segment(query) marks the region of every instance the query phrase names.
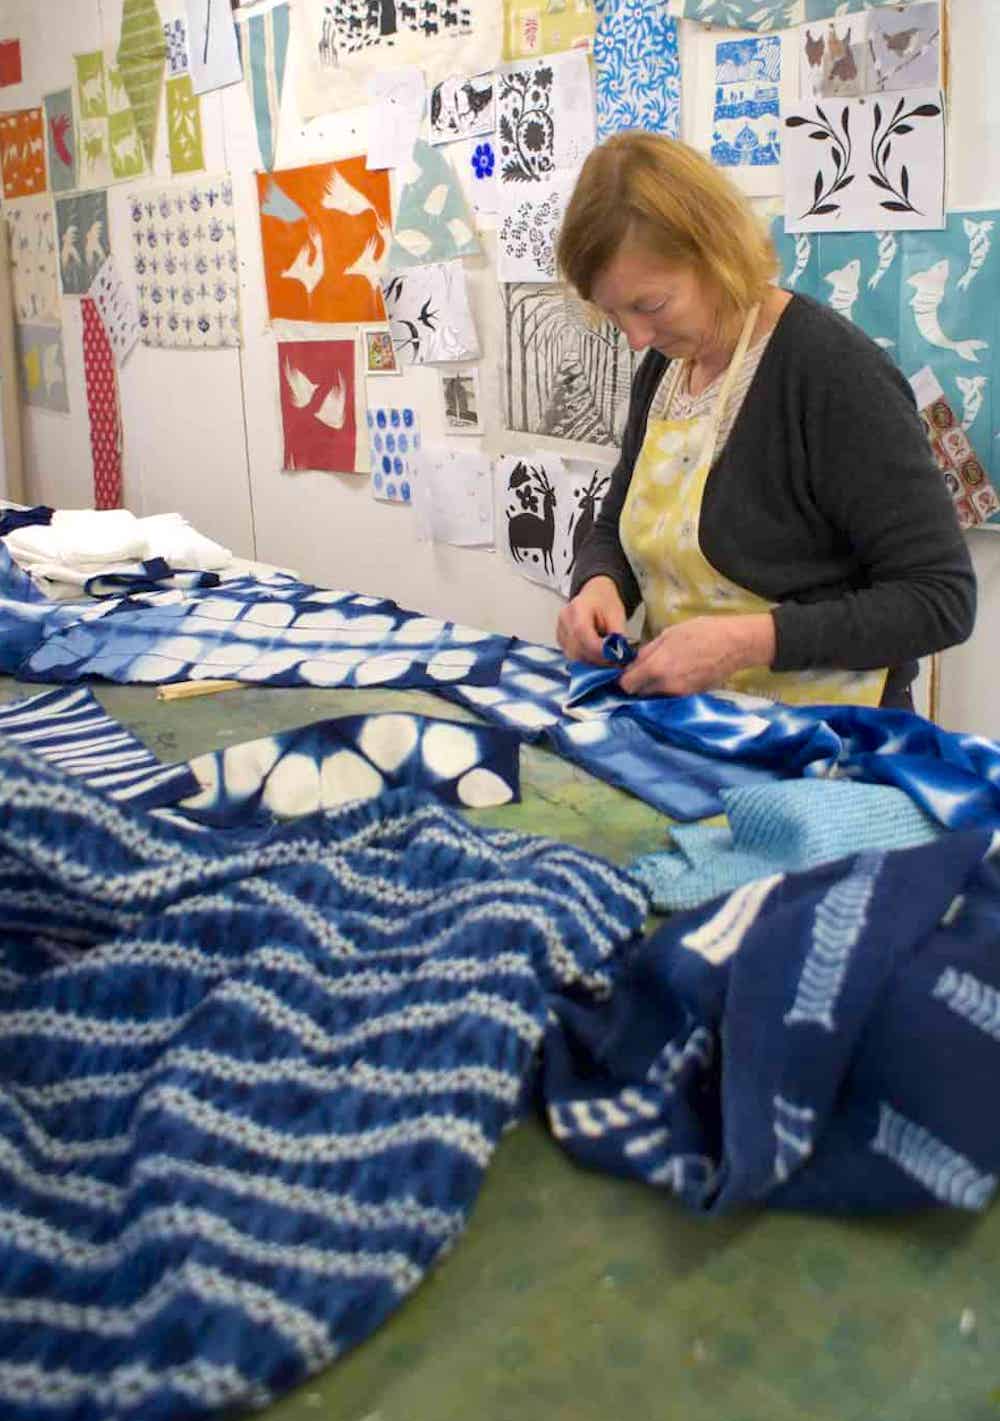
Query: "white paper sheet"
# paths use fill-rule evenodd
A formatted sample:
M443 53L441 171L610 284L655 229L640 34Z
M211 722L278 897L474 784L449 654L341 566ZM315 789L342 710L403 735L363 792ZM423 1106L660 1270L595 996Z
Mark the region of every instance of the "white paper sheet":
M944 102L937 89L854 99L800 101L785 112L782 144L785 194L786 232L942 229L944 223Z
M88 293L95 303L109 340L116 361L119 367L123 364L139 339L140 329L135 305L130 291L123 281L112 256L109 255L95 276Z
M494 79L491 73L465 78L453 75L433 87L430 99L430 141L433 145L466 138L492 134L495 127Z
M497 270L499 281L549 283L556 280L555 240L576 180L576 172L556 172L547 183L517 186L500 182L497 188L499 221Z
M417 515L418 536L425 540L468 546L492 545L494 538L493 485L492 465L488 456L482 453L461 451L448 446L424 446L417 457L419 476L414 482L414 504Z
M229 0L186 0L188 21L187 36L193 89L196 94L203 94L241 81L243 76L236 31Z
M476 359L481 354L469 304L464 270L459 260L390 272L382 280L382 290L394 346L403 365Z
M413 65L401 68L380 71L371 79L369 89L369 133L366 167L371 170L401 167L410 162L426 104L426 88L423 73Z

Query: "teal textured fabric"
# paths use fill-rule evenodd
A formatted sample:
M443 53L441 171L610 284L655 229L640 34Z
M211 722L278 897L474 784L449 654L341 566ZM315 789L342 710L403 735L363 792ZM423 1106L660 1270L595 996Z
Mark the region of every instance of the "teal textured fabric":
M641 856L630 869L650 891L656 909L670 911L697 907L746 883L782 872L807 870L865 849L895 850L932 842L943 832L901 789L841 780L801 780L721 791L729 826L688 825L671 830L672 850Z

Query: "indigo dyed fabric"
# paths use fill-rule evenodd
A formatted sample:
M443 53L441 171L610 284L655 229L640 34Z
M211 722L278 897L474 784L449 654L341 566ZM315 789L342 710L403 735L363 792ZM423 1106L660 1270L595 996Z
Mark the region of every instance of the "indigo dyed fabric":
M669 850L642 855L628 866L650 891L654 907L662 912L696 907L753 880L779 872L802 871L864 849L882 850L903 848L934 841L944 832L902 791L889 786L862 784L847 780L802 779L721 792L728 824L721 827L699 824L672 827Z
M676 21L669 16L667 0L594 0L598 17L593 47L596 87L597 138L599 142L619 131L638 129L680 137L680 64Z
M445 807L409 792L263 829L191 831L121 806L8 741L0 742L0 883L24 911L5 920L0 998L0 1414L12 1421L172 1421L270 1400L370 1334L399 1304L461 1231L499 1136L519 1115L553 996L589 1001L607 994L622 953L637 939L647 899L628 876L580 851L516 834L477 832Z
M389 789L427 790L443 802L472 809L519 801L519 738L498 727L469 725L412 714L388 712L319 722L199 756L189 763L200 789L179 807L202 823L240 824L261 817L289 818L351 802L373 800Z
M978 1211L994 1196L1000 1164L1000 1129L990 1108L1000 1061L1000 879L995 838L982 830L947 834L934 844L888 853L869 850L810 872L760 879L701 909L675 916L639 951L609 1005L554 1003L559 1020L547 1033L543 1086L551 1127L563 1146L582 1163L669 1189L696 1210L719 1212L762 1202L778 1208L831 1211L882 1211L940 1204Z
M83 688L47 691L23 700L0 706L0 738L6 736L73 776L80 777L112 799L145 809L174 804L199 789L199 781L186 764L163 765L139 740L108 715L90 691Z
M402 610L390 600L319 588L282 573L234 579L215 589L180 589L104 601L96 607L85 603L50 603L27 606L0 564L0 669L22 679L64 682L96 677L123 683L222 678L271 685L434 687L460 680L476 686L496 682L510 639Z

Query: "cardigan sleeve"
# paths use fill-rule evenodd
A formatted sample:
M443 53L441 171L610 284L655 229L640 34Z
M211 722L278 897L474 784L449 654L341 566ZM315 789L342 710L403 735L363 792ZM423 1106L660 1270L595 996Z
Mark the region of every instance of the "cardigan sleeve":
M629 407L619 458L612 473L610 486L590 534L577 557L571 581L571 596L575 596L590 579L603 575L611 578L616 584L629 617L641 602L641 593L620 541L619 522L635 464L642 445L650 405L666 364L663 357L652 351L647 354L635 374L630 395Z
M971 561L948 491L932 456L908 383L892 362L871 341L852 339L842 351L827 351L820 367L805 354L797 372L803 413L801 429L810 494L836 534L851 551L857 570L856 585L832 595L819 590L781 603L774 612L777 646L774 670L790 671L831 666L860 670L899 665L967 639L975 618L976 586Z

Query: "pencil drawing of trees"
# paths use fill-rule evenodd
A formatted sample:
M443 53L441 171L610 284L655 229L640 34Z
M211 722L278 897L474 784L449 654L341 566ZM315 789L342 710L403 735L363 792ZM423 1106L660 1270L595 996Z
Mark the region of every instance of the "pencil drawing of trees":
M557 438L608 445L619 445L624 426L629 390L637 359L617 330L607 321L592 321L582 303L558 286L513 283L502 286L505 343L504 362L505 427Z

